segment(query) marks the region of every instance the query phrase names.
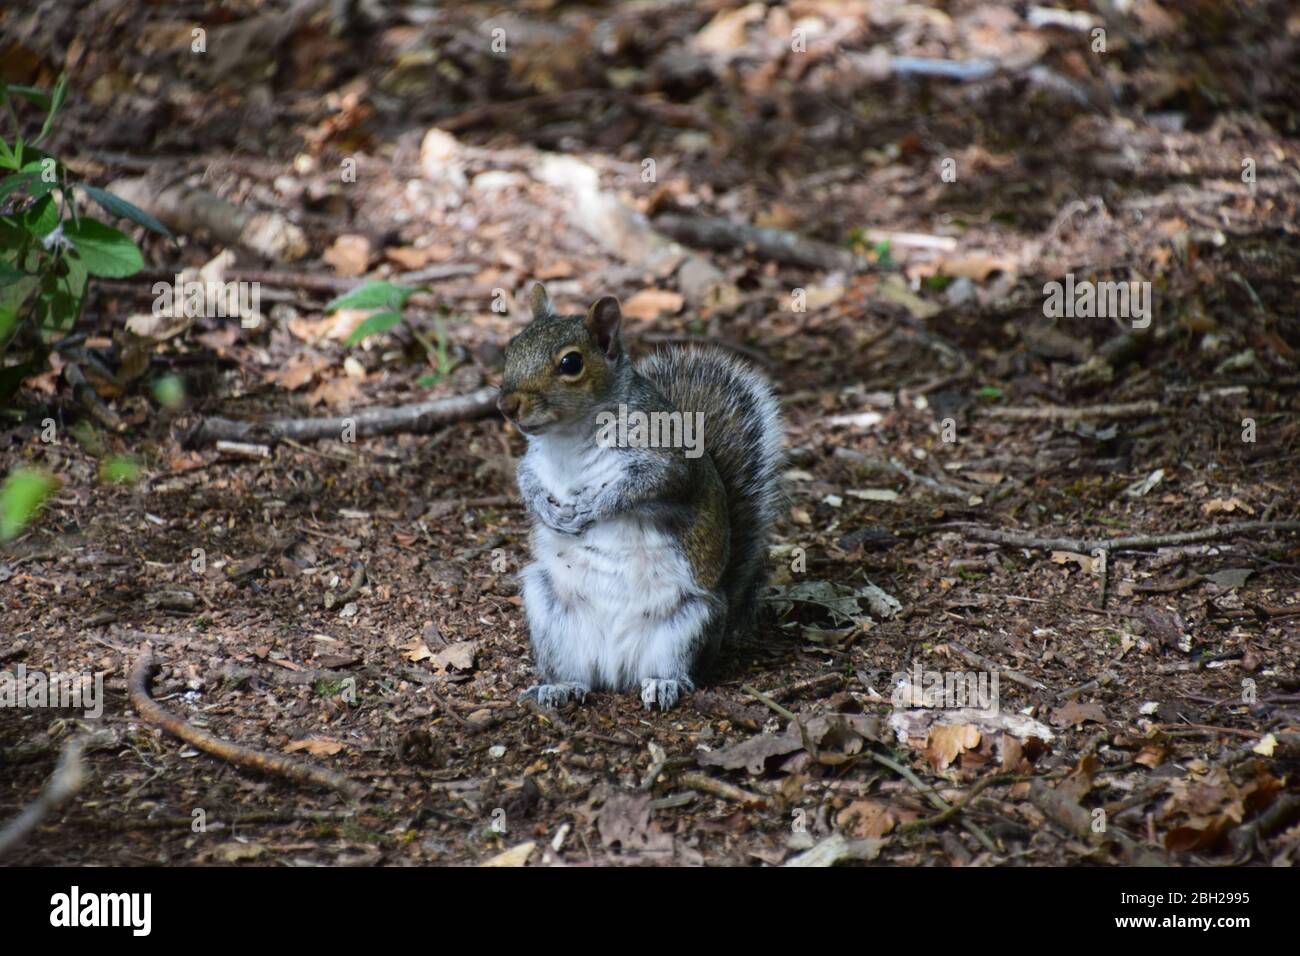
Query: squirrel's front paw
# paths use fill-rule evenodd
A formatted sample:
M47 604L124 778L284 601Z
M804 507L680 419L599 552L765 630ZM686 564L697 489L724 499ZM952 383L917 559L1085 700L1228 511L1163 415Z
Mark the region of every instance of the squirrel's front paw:
M590 511L584 508L579 508L572 504L567 504L557 509L553 516L554 520L551 527L555 530L565 534L576 535L580 534L588 528L593 522Z
M641 699L647 711L657 706L662 712L674 707L682 695L695 689L693 684L688 678L674 679L666 679L646 678L641 681Z
M592 522L589 511L578 507L572 502L562 504L555 499L549 497L540 503L539 516L545 525L553 530L563 534L576 535L584 531Z
M520 695L520 700L527 699L532 699L544 708L553 709L561 706L573 700L583 702L591 688L577 683L560 683L532 685Z

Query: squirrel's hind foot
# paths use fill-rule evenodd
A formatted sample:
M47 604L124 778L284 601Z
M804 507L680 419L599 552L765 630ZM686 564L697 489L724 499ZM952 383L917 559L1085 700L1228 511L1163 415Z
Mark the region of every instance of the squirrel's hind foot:
M581 703L585 701L586 695L590 692L590 688L581 684L569 682L565 683L532 685L520 695L520 700L527 699L532 699L544 708L553 709L575 700Z
M668 679L646 678L641 681L641 701L648 711L657 706L659 710L666 711L674 707L683 694L694 690L694 685L688 678Z

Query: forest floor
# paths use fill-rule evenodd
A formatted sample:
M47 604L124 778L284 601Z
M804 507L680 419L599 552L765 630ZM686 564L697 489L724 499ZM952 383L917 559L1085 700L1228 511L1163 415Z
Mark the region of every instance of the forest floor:
M113 374L94 385L123 426L116 431L84 413L56 367L26 385L0 419L0 468L39 464L63 483L36 523L0 554L0 665L105 675L103 715L0 707L0 822L36 800L69 737L88 731L88 783L6 861L30 864L774 864L857 860L896 865L1295 863L1300 856L1300 418L1298 16L1284 4L1162 6L1139 0L1094 53L1089 23L1032 25L1006 4L816 3L400 8L334 36L323 4L246 4L246 16L209 24L206 54L191 54L191 23L154 4L124 3L85 34L76 2L33 22L2 13L11 80L48 83L65 66L75 82L54 149L99 186L136 175L279 213L303 229L311 251L296 263L269 263L237 247L229 276L260 277L266 321L256 328L211 318L155 342L128 373L123 322L150 309L154 282L209 262L226 247L197 229L143 241L149 275L92 285L83 346ZM516 573L526 557L528 523L512 481L525 440L497 416L453 423L426 433L273 444L269 459L245 459L184 441L202 419L327 415L469 392L499 380L502 345L526 322L526 289L536 278L571 312L610 292L624 301L628 345L640 355L666 340L721 342L760 363L782 396L791 451L758 640L731 653L717 679L668 713L646 712L635 694L598 693L555 714L516 703L533 678ZM149 644L162 667L151 693L170 712L222 739L319 763L366 787L363 798L238 769L147 724L128 700L128 672ZM647 259L639 242L676 218L721 217L819 239L826 269L751 247L671 249L670 262ZM402 327L345 348L362 315L323 308L361 275L429 285ZM1080 281L1149 282L1152 321L1046 315L1044 285ZM997 674L997 714L894 707L898 674ZM964 81L906 74L912 57L995 64L990 75ZM629 239L592 214L609 197L643 214ZM437 372L422 345L441 321L456 368ZM129 455L142 469L131 485L100 481L103 461ZM183 408L159 405L152 383L174 373L187 383ZM892 617L869 612L868 583L900 602ZM1184 532L1187 541L1108 542Z

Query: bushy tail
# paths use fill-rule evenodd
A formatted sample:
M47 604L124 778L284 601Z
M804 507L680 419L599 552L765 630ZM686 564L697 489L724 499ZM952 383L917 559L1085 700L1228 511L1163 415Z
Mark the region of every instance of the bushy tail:
M671 349L653 353L638 364L638 370L679 410L686 413L702 412L704 446L712 459L727 493L731 533L729 562L721 582L729 600L728 631L745 633L753 628L758 588L765 582L769 535L780 505L779 475L783 459L783 432L779 404L765 377L728 353L714 349Z

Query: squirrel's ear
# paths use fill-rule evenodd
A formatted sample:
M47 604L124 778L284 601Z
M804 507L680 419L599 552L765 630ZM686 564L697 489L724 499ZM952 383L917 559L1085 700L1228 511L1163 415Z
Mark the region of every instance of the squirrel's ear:
M604 296L598 300L589 308L585 324L586 329L607 357L614 358L621 348L620 332L621 320L621 309L617 298L613 296Z
M550 297L542 283L538 282L533 285L530 295L530 304L532 315L534 319L552 315L553 309Z

